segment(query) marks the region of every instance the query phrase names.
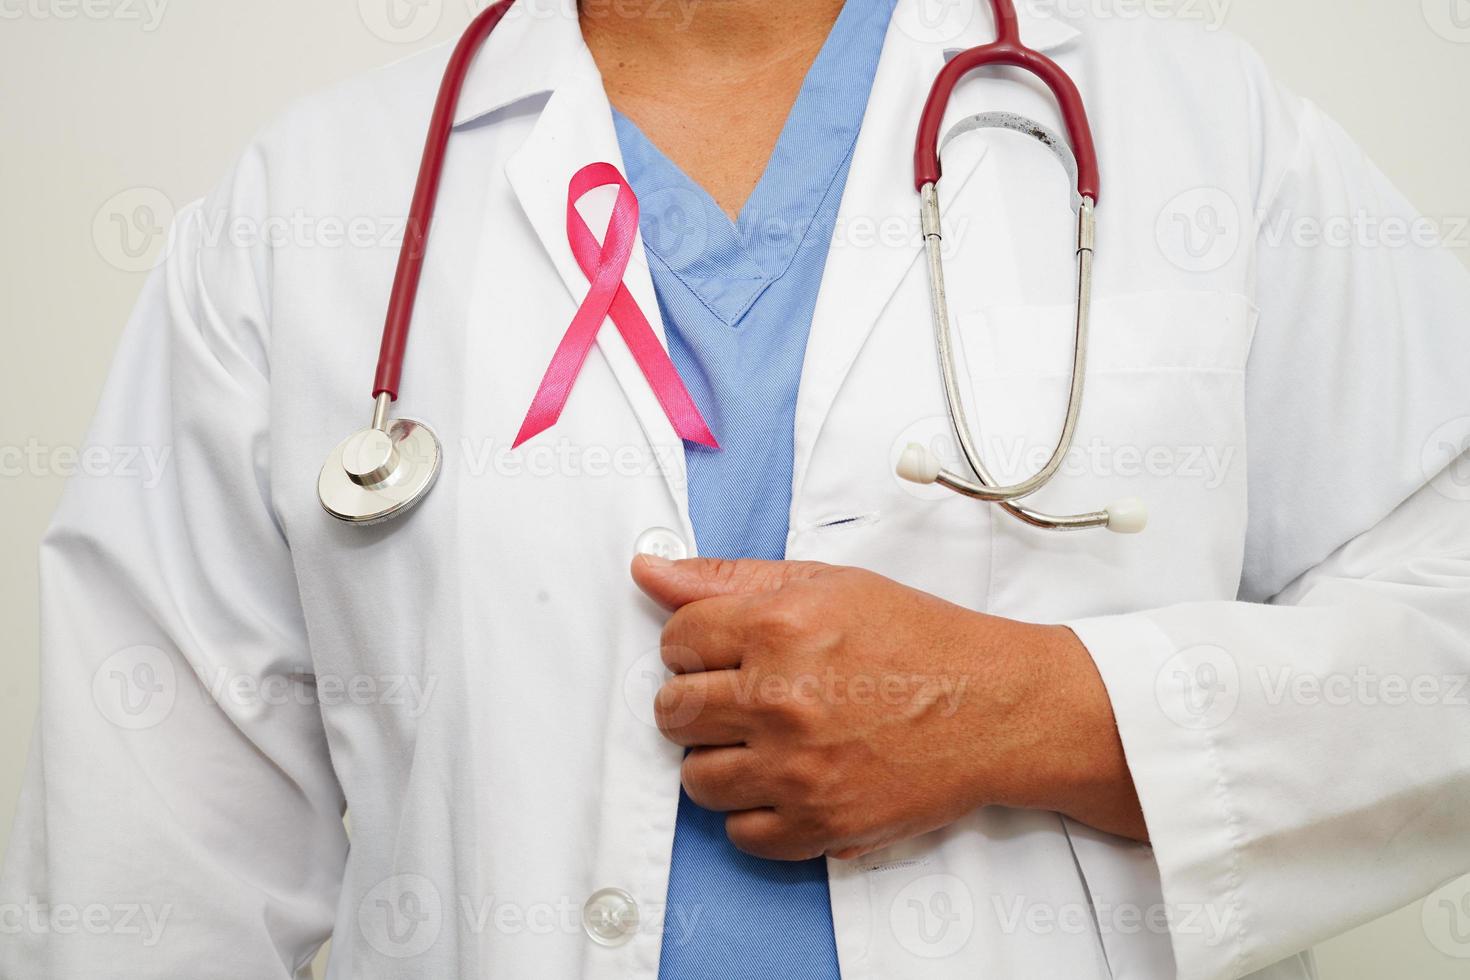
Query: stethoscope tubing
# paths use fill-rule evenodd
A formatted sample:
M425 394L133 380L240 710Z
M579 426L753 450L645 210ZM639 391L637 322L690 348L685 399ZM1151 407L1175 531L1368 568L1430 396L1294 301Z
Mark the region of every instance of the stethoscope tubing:
M430 123L387 312L374 384L373 398L385 394L397 401L409 334L426 255L428 235L435 211L444 169L444 163L462 90L476 54L516 1L500 0L475 18L454 49L443 77Z
M1078 194L1097 203L1100 199L1100 171L1096 147L1084 101L1076 85L1064 70L1048 57L1026 46L1021 39L1018 20L1013 0L990 0L997 25L997 40L991 44L966 50L947 62L936 77L922 111L914 153L915 189L921 191L925 184L937 184L942 174L940 155L940 131L955 88L964 77L977 69L993 66L1015 67L1032 73L1049 89L1057 101L1078 166Z

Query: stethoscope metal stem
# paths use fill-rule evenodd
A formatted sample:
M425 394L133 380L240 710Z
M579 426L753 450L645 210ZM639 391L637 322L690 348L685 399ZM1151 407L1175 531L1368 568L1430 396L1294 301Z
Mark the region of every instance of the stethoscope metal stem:
M384 432L388 431L388 420L393 398L389 393L384 392L376 395L374 410L372 418L371 427Z
M1068 516L1051 516L1014 503L1042 488L1053 478L1073 444L1084 392L1095 242L1095 211L1092 199L1083 197L1078 216L1077 261L1078 299L1074 324L1074 351L1066 417L1056 445L1046 464L1027 480L1005 487L987 469L971 430L961 388L948 308L943 268L942 236L937 189L928 183L921 191L921 221L926 242L935 337L947 406L955 436L963 457L980 482L970 481L957 474L941 470L933 482L973 499L1001 504L1009 513L1026 523L1043 529L1076 530L1107 526L1110 516L1104 511Z
M974 439L963 398L948 309L942 257L942 231L925 229L926 248L928 253L932 313L945 397L956 439L967 464L981 480L966 495L988 502L1013 502L1035 493L1052 480L1070 450L1081 410L1084 391L1091 294L1093 242L1096 238L1092 200L1084 198L1080 210L1077 257L1078 291L1074 331L1074 352L1066 413L1059 439L1045 464L1032 477L1004 487L988 471ZM939 209L935 185L925 185L922 194L925 225Z

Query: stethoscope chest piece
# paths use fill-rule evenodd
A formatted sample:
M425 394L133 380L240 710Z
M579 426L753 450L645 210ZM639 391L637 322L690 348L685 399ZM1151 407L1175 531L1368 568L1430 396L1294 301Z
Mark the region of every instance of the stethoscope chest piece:
M442 447L436 435L425 423L403 417L389 422L379 413L373 426L353 434L335 448L323 467L319 477L319 496L324 509L338 520L357 525L369 525L387 521L406 513L428 494L438 477L442 464Z

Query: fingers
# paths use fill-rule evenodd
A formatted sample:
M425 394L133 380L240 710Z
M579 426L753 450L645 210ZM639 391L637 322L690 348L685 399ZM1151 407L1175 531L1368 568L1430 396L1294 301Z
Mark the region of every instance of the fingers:
M739 688L741 677L739 671L715 671L677 676L666 682L659 691L654 702L655 719L660 731L669 741L684 747L719 746L736 746L748 741L751 731L748 703Z
M672 562L640 554L632 563L632 577L646 594L669 609L677 609L690 603L719 596L743 595L778 590L785 582L813 577L829 567L820 563L808 562L763 561L750 559L727 560L698 558Z
M681 773L682 783L691 800L702 808L717 812L727 812L754 809L772 803L764 795L753 751L745 747L696 748L685 758Z
M796 834L789 822L776 809L762 808L730 813L726 820L726 833L732 843L741 851L759 858L780 861L800 861L823 856L824 850L819 843Z
M707 599L684 606L672 615L662 633L662 655L665 665L676 674L735 669L742 665L746 644L744 607L748 600L744 597L732 596Z

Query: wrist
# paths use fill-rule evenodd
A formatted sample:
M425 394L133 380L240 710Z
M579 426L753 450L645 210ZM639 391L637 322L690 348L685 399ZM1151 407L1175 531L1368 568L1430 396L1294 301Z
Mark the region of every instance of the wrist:
M1069 627L1012 623L1000 667L1010 679L1006 725L1009 731L999 754L985 768L994 793L991 802L1012 807L1057 812L1108 832L1145 840L1142 817L1108 693L1089 651Z

